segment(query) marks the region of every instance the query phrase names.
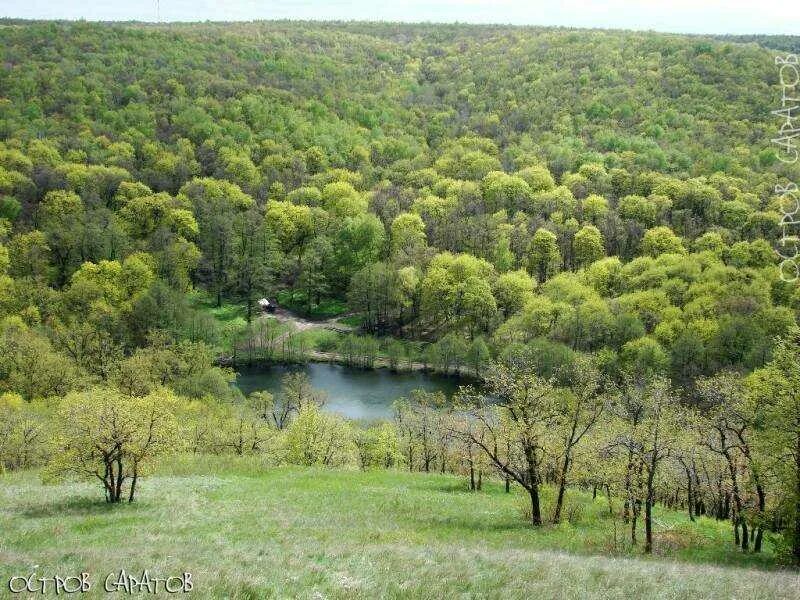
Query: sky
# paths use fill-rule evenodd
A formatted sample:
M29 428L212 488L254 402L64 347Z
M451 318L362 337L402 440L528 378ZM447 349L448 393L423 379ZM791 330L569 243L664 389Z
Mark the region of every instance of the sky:
M133 20L144 21L242 21L266 19L289 19L491 23L647 30L684 33L737 34L753 33L768 34L800 34L800 2L793 0L693 0L652 1L608 0L602 2L571 0L316 0L0 0L0 17L39 19Z

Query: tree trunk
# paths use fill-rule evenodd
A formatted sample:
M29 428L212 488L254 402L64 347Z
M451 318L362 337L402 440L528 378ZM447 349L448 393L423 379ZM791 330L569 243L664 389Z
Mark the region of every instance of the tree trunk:
M539 526L542 524L538 484L532 483L528 491L530 496L531 504L531 520L533 526Z
M652 553L653 540L652 537L652 508L654 500L654 478L657 465L655 451L648 471L647 484L647 492L645 504L645 553L649 554Z
M742 544L741 546L743 551L747 551L749 548L749 539L748 528L746 520L743 514L739 516L741 524L742 530Z
M754 552L761 552L763 541L763 533L765 514L765 492L760 482L756 487L758 499L759 517L759 522L757 525L755 533L754 546L753 548Z
M686 471L687 479L687 500L688 514L690 521L695 522L695 517L693 509L694 507L694 499L693 480L691 471L687 467Z
M559 523L561 518L561 514L564 500L567 472L569 468L569 454L566 453L563 462L559 479L559 485L556 503L553 515L553 523Z
M122 494L122 487L124 479L123 470L122 458L120 455L117 459L117 476L115 489L114 502L119 502L121 498Z
M624 479L624 488L626 495L624 503L622 516L623 522L627 523L631 515L633 507L632 504L632 497L631 484L633 464L630 451Z
M104 485L105 497L106 502L109 503L112 501L112 489L111 485L113 469L113 464L108 461L107 458L104 458L105 463L104 467L105 467L103 478L102 480Z
M742 503L738 483L738 479L736 471L736 466L732 458L728 452L723 452L727 461L732 485L732 492L735 510L734 519L734 535L736 545L739 545L740 541L738 526L741 525L742 531L741 546L743 550L748 550L749 540L747 533L747 526L743 516Z
M135 490L138 477L137 470L134 466L134 471L132 476L130 488L128 500L129 504L133 502L135 498Z

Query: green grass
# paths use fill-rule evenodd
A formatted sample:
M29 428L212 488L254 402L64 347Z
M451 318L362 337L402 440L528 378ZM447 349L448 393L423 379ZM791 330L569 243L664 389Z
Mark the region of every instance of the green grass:
M149 569L152 575L192 572L198 598L447 598L800 598L799 572L774 568L771 555L742 555L731 548L729 524L703 519L691 526L682 514L659 510L655 557L646 558L627 548L613 554L613 520L605 516L605 500L574 492L569 505L581 505L578 521L534 530L522 520L523 495L504 493L500 485L491 484L481 493L468 493L463 478L384 471L366 472L267 467L260 459L209 458L182 459L142 484L140 500L133 505L105 506L96 484L70 484L44 488L34 472L0 476L0 584L5 588L9 575L36 571L41 574L88 571L96 579L111 571Z
M352 327L357 328L361 327L364 321L364 316L359 314L355 314L342 317L338 321L343 324Z
M315 350L323 352L335 352L338 344L343 335L335 331L318 328L312 328L296 333L297 337L303 339L308 346Z
M187 295L190 305L199 310L205 311L211 315L219 322L225 324L241 324L243 327L246 323L246 308L244 305L223 301L222 306L217 306L216 299L214 296L204 291L196 290Z
M331 298L325 298L321 300L319 304L313 304L309 310L305 292L289 290L284 290L277 293L277 300L279 305L307 318L314 319L325 319L332 318L347 312L348 308L346 304L340 300Z

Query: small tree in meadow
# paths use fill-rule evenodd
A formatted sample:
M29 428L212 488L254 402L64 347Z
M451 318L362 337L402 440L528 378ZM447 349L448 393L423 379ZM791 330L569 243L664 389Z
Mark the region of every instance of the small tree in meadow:
M646 384L637 382L630 394L623 394L622 405L616 412L622 430L614 443L626 451L629 460L626 472L626 484L633 513L631 519L631 538L635 543L635 529L639 506L643 500L645 511L645 552L651 553L653 545L652 511L656 498L656 486L663 463L679 448L680 437L686 426L686 413L680 407L678 400L667 379L656 378Z
M179 445L175 415L176 399L171 392L159 390L142 397L130 397L111 389L97 388L84 392L70 394L61 401L55 420L55 451L45 471L46 478L57 479L72 476L99 480L103 486L106 502L118 503L126 493L129 502L134 501L138 480L149 472L161 457Z
M401 442L409 469L413 471L416 464L421 471L429 472L434 468L439 448L437 441L439 430L440 410L444 407L446 400L443 392L428 392L421 389L411 391L410 398L401 398L394 403L395 417L395 424L400 436Z
M552 520L556 523L560 522L566 490L578 447L584 438L597 423L604 411L606 400L600 393L601 381L600 373L591 360L579 357L575 363L571 377L570 392L562 394L558 409L559 416L556 429L558 441L558 492Z

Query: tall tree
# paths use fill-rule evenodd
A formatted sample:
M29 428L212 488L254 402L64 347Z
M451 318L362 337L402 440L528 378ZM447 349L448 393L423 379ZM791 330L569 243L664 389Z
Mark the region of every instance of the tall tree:
M597 423L605 409L606 399L601 393L601 374L589 358L580 357L573 363L570 376L570 392L562 395L561 402L558 407L559 414L557 428L559 441L560 463L558 470L558 491L552 519L554 523L560 522L565 494L576 449L583 439Z
M200 246L203 253L200 269L208 274L210 285L216 297L217 305L221 307L223 295L227 290L230 280L233 257L234 223L238 215L252 207L255 201L234 184L210 178L204 178L193 180L182 187L179 196L185 197L192 207L200 229Z
M763 368L756 371L748 378L747 384L750 397L757 407L760 448L776 473L786 500L784 508L789 525L786 530L791 539L792 557L800 564L800 329L794 328L787 337L779 341L772 360Z
M486 378L486 392L494 401L488 402L485 394L470 388L462 388L456 398L458 405L470 415L469 419L456 421L455 435L481 449L496 470L514 480L527 491L530 501L532 526L542 525L542 514L540 490L543 480L543 466L546 455L546 437L558 420L558 396L552 383L538 376L530 363L523 359L493 366Z

